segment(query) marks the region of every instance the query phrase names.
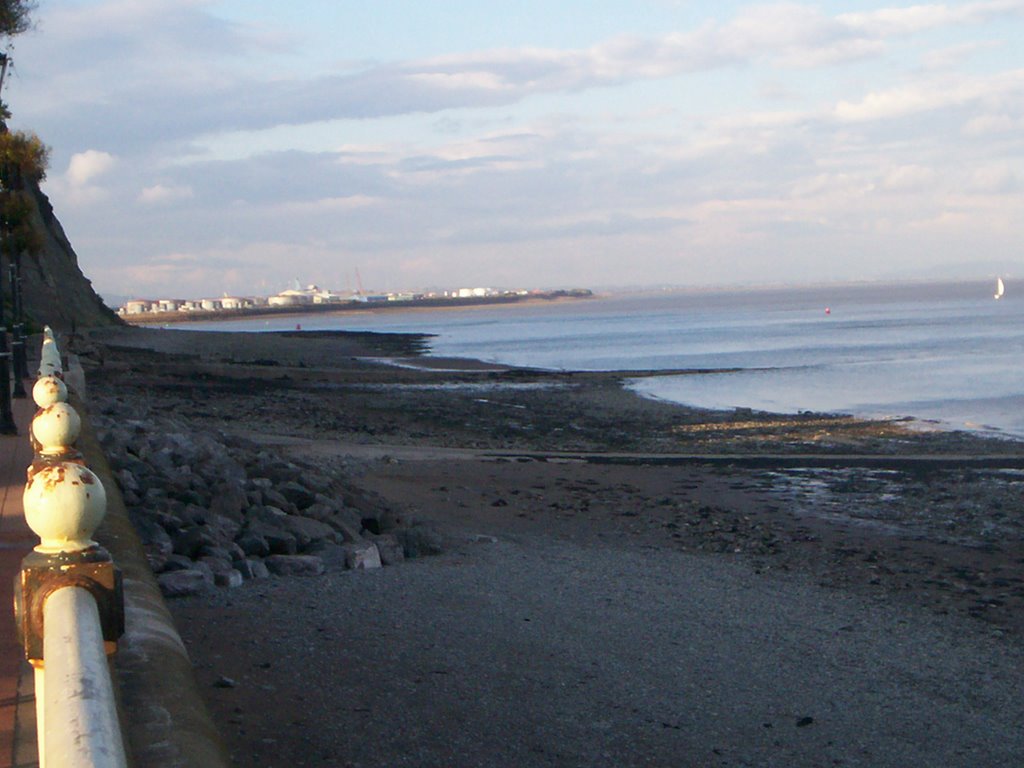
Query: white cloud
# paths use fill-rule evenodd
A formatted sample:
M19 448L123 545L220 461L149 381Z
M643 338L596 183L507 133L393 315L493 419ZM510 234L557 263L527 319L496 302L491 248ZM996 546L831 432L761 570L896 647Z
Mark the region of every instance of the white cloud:
M161 184L157 184L152 186L144 188L139 196L139 201L145 204L154 205L189 199L193 197L193 189L189 186L170 186Z
M841 100L833 110L839 120L855 122L890 119L950 107L957 107L973 103L980 104L999 103L1019 100L1024 93L1024 70L1014 70L994 76L975 77L959 76L938 77L884 90L870 92L858 101Z
M963 133L968 136L981 137L1018 132L1024 130L1024 117L1016 117L1006 114L988 114L971 118L963 127Z
M927 69L948 69L959 65L978 54L1006 47L1005 41L985 40L974 40L930 51L922 56L922 66Z
M906 35L941 27L985 21L999 16L1024 13L1024 3L1019 0L994 0L985 2L959 3L954 5L942 4L923 4L897 8L885 8L866 13L841 14L836 19L849 28L866 34L881 36Z
M91 149L71 155L66 172L57 177L51 179L48 183L57 193L65 195L72 204L79 206L89 206L106 200L109 194L108 190L97 182L112 171L117 164L116 157L106 152Z
M344 212L363 209L384 204L386 200L366 195L351 195L353 196L323 198L313 201L291 202L282 207L283 211L294 214L332 212Z
M928 188L935 183L936 175L933 169L917 165L903 165L892 169L883 176L880 186L886 191L899 192L916 191Z
M1003 194L1016 191L1018 187L1018 179L1013 170L1005 165L1001 164L978 168L971 175L971 183L970 187L972 191L983 194Z
M96 178L105 174L113 167L116 161L112 155L106 152L91 149L72 156L65 177L67 181L72 187L83 188Z

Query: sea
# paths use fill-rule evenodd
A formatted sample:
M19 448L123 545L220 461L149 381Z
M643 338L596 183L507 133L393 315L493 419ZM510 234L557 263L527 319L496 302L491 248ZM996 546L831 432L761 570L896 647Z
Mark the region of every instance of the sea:
M673 289L610 293L590 299L456 308L379 310L181 325L188 329L242 330L354 330L432 334L430 354L446 357L468 357L503 364L561 370L666 371L660 375L629 378L629 386L644 396L712 409L744 408L781 413L813 411L892 419L910 418L922 428L960 429L1024 439L1024 292L1016 297L1009 279L1004 297L994 300L995 278L987 282L876 284L705 291Z

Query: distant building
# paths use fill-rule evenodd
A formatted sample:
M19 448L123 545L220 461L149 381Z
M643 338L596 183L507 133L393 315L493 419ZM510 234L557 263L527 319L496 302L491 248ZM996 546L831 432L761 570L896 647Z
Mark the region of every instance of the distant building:
M319 288L316 284L312 284L304 288L299 287L296 280L295 287L287 289L267 299L267 303L271 306L300 306L312 304L325 304L340 303L348 299L341 294Z
M129 300L124 306L124 313L129 315L146 313L152 311L152 302L148 300Z
M493 289L485 288L460 288L455 295L459 298L474 298L485 297L496 293Z
M303 291L296 291L290 289L268 298L268 306L297 306L313 304L313 296Z

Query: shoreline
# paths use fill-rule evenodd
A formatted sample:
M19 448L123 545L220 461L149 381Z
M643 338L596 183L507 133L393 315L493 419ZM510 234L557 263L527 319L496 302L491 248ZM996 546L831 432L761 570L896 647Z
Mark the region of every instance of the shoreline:
M991 736L972 743L972 762L958 762L960 731L946 727L975 711L921 692L952 689L967 657L985 661L987 700L1005 702L1024 643L1024 522L1018 514L1022 445L960 432L917 433L902 424L831 415L707 411L646 399L625 389L621 375L446 363L440 368L388 365L380 359L421 361L413 339L383 335L222 333L126 329L82 339L77 348L99 407L168 419L193 434L217 433L252 441L272 461L314 466L390 515L434 525L444 540L443 554L366 572L327 569L319 578L275 577L170 602L210 701L240 766L300 758L316 766L401 764L413 743L421 765L472 766L449 747L465 728L488 730L488 707L513 698L540 712L554 690L564 712L592 713L572 662L581 652L601 665L592 681L609 692L643 677L642 654L597 630L604 622L624 628L638 621L688 662L670 667L673 685L684 691L703 673L721 694L719 722L692 710L688 746L673 740L675 730L658 727L659 741L648 741L642 723L623 720L610 733L553 722L549 732L509 711L498 717L508 737L489 744L504 765L594 765L585 757L552 762L514 750L528 742L546 750L604 748L628 765L641 752L656 762L709 739L724 726L736 762L768 763L763 724L780 720L737 680L667 641L692 637L703 626L736 654L764 644L763 632L789 652L767 689L807 703L800 715L821 724L821 742L792 740L776 729L779 765L817 766L824 749L845 762L855 761L857 734L867 733L892 764L1013 765L1024 753L1013 708L984 710ZM865 645L850 679L871 679L874 693L831 718L817 698L843 699L843 681L809 684L800 672L817 666L820 650L856 638ZM872 675L885 648L893 649L893 626L910 648L929 647L929 657L908 656L905 676ZM488 676L531 648L564 660L495 681ZM658 722L679 722L657 705L670 691L656 674L633 706ZM907 738L879 731L872 706L878 695L897 707ZM385 732L405 735L354 746L346 736L370 715ZM798 605L799 621L777 624L779 612ZM755 654L739 665L772 677ZM459 701L482 701L481 712L459 710ZM428 641L417 628L436 626L441 635ZM261 704L270 689L278 705L269 713ZM754 705L753 727L736 713ZM394 660L382 667L371 663L377 653ZM316 687L300 671L318 669ZM432 705L417 707L419 691Z

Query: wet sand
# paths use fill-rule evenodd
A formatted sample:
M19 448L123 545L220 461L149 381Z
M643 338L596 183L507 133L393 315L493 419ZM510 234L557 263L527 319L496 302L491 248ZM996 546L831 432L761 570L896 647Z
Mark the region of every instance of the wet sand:
M1019 511L1024 451L1019 443L821 414L782 415L702 411L642 399L621 388L621 375L539 372L460 361L423 361L423 338L328 334L214 334L124 329L78 344L95 398L116 397L212 428L254 436L276 451L326 466L400 512L429 520L446 534L445 554L373 572L330 571L318 580L276 578L171 604L238 765L1017 765L1024 756L1017 691L1024 631L1024 522Z

